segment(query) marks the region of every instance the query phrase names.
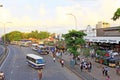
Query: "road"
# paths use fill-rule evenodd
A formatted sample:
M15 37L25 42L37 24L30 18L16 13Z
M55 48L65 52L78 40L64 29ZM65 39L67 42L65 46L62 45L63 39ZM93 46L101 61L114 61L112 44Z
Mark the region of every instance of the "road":
M32 68L26 64L26 62L25 55L29 53L37 54L36 52L31 50L30 48L26 47L21 47L21 48L18 46L13 45L11 46L12 45L8 46L9 51L8 55L0 69L5 72L5 75L7 80L38 80L38 73L36 69ZM43 70L43 79L41 80L82 80L68 69L65 67L60 67L62 66L58 63L60 62L53 62L52 58L48 55L42 55L46 61L46 65L44 69Z
M1 56L4 50L3 46L1 44L0 47L0 54Z

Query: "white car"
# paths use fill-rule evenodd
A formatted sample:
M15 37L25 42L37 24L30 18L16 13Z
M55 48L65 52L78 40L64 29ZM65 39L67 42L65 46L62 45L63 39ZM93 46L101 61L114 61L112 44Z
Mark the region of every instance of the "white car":
M115 56L120 54L117 52L113 52L112 51L111 55Z

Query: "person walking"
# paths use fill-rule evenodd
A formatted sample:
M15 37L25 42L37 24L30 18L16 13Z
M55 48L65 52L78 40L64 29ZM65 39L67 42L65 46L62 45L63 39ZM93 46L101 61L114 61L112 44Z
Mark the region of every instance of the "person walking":
M40 69L39 68L38 73L39 80L42 80L42 69Z
M108 67L105 67L105 76L108 76Z
M53 61L55 62L55 57L53 57Z
M83 69L83 65L84 64L80 63L80 68L82 72Z
M105 69L106 68L102 67L102 71L103 77L105 74Z

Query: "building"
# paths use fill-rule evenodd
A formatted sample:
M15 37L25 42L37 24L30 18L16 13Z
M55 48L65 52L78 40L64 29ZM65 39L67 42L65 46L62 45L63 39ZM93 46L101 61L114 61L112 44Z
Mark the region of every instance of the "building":
M110 24L109 23L100 21L100 23L99 21L96 25L96 29L102 28L106 28L110 27Z
M88 37L93 36L91 37L95 36L96 36L96 29L91 27L89 24L86 29L87 30L83 30L84 33L88 35L86 36L90 36Z
M84 38L85 40L90 43L99 43L100 45L104 45L105 46L110 48L108 49L113 49L119 52L120 52L120 26L115 26L115 27L101 28L94 29L93 33L92 31L93 29L87 27L87 29L83 31L88 35L85 37Z
M96 35L100 37L120 37L120 26L116 26L114 27L102 28L95 29L97 30L96 33L97 31Z

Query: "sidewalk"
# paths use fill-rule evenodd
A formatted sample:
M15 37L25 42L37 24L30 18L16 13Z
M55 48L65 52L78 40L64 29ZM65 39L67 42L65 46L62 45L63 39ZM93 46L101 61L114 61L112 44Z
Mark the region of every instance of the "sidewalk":
M73 57L69 54L63 54L62 57L65 61L65 64L71 69L75 70L76 72L76 73L80 74L83 79L86 80L106 80L106 76L103 76L102 73L102 67L104 66L106 66L95 62L93 61L95 60L89 59L92 63L92 68L91 72L85 71L84 69L81 73L79 66L80 65L75 65L74 68L71 68L70 65L70 61L72 58ZM108 73L111 79L112 80L120 80L120 75L117 75L115 71L115 68L110 68L109 66L109 72Z

